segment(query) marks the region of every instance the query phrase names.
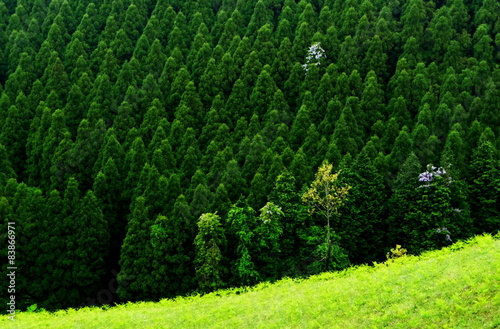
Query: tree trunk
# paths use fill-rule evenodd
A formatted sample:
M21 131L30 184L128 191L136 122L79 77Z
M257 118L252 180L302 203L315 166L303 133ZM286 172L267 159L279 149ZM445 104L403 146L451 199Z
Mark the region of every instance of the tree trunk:
M327 271L329 270L329 266L331 250L331 241L330 222L330 218L327 218L327 254L325 260L325 271Z

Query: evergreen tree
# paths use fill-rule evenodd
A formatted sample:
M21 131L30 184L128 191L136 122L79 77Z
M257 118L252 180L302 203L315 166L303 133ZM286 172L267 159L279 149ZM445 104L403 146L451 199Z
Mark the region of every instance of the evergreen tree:
M461 128L460 124L455 124L446 139L446 141L441 158L441 166L451 165L449 169L453 177L462 178L465 173L467 169L465 161L465 144L462 137Z
M9 160L7 154L5 147L1 144L0 145L0 187L4 187L10 178L14 178L14 180L17 176L13 169Z
M121 191L123 186L122 177L115 164L115 160L110 157L102 168L97 174L93 184L93 188L96 197L100 203L100 208L107 223L110 239L110 251L108 263L117 264L121 245L125 236L125 224L124 215L126 210L123 204L125 202L121 197Z
M307 107L307 105L302 105L299 110L292 125L290 133L290 143L293 148L298 149L301 144L304 137L307 133L307 131L312 123L311 119L310 108Z
M265 203L267 201L266 184L264 176L261 173L257 172L251 182L250 187L250 193L247 200L248 204L254 209L260 209Z
M399 168L403 164L405 160L408 156L411 151L412 142L410 135L406 126L404 126L399 133L399 134L395 141L391 152L389 156L390 165L392 169Z
M134 140L134 141L127 153L125 160L124 171L127 175L124 181L124 189L122 193L124 198L127 200L131 200L133 194L133 190L135 187L139 177L141 171L145 163L147 158L144 144L141 138L139 137Z
M395 180L393 192L388 203L389 209L388 226L388 241L391 246L397 244L405 246L408 240L408 236L409 232L405 231L403 225L403 220L407 214L414 205L417 191L415 187L418 181L418 176L421 171L421 165L417 156L412 151L401 167Z
M192 286L191 277L193 274L189 264L190 258L186 253L185 245L188 238L183 227L184 224L181 218L174 218L170 219L162 215L158 215L155 220L149 228L150 236L148 249L151 250L151 262L152 271L145 277L148 287L151 292L154 299L167 296L174 296L177 294L185 292ZM162 282L159 286L157 282Z
M354 111L358 112L359 102L357 97L350 97L346 103L340 115L340 117L335 124L335 129L331 139L335 141L336 145L340 147L339 151L343 154L349 153L355 155L361 146L362 140L362 134L358 126Z
M148 283L150 283L150 279L148 279L153 269L151 261L153 250L151 243L145 243L150 241L150 227L154 224L150 217L150 209L147 205L144 197L137 197L131 206L131 213L128 222L126 231L127 231L125 239L121 248L120 259L120 271L118 275L118 288L117 292L121 299L126 300L133 300L150 299L153 292L148 287Z
M458 224L460 220L459 216L455 215L456 212L451 203L451 194L450 185L452 180L443 168L437 168L429 165L427 171L423 173L419 176L420 185L416 187L416 198L413 206L406 215L404 219L403 229L408 236L408 250L414 253L419 253L424 250L441 247L451 242L455 237L455 235L460 235Z
M268 23L270 23L273 17L272 11L268 8L263 0L258 0L254 8L253 14L251 16L249 24L247 29L246 36L251 37L255 36L256 32L263 26Z
M67 135L66 136L67 130L65 123L64 113L60 110L56 110L51 117L50 123L50 127L47 132L42 145L42 149L40 153L41 157L41 170L40 170L42 181L42 186L49 188L50 186L50 169L52 165L52 158L56 150L59 145Z
M497 158L495 154L495 150L491 142L485 139L483 133L477 147L474 150L471 165L469 187L470 185L470 197L471 213L474 220L474 225L476 233L489 232L493 233L498 230L498 200L500 185L500 181Z
M37 252L37 260L36 264L40 269L52 266L53 271L45 273L38 286L41 296L44 296L44 300L38 306L48 309L54 308L64 304L64 300L60 299L66 291L62 287L66 273L65 268L58 266L61 258L65 256L66 248L65 240L61 238L63 230L63 200L57 190L52 190L46 197L46 206L42 223L42 229L39 235L43 238L38 247L41 250L47 250L51 252Z
M342 216L334 221L334 228L341 238L340 243L348 252L349 258L352 262L361 263L365 263L375 259L383 260L384 256L384 248L387 247L386 242L386 236L380 230L386 232L387 230L385 201L387 198L383 181L383 177L377 170L369 156L370 148L374 146L369 142L357 157L352 166L341 170L340 181L352 187L349 191L349 198L339 210Z
M296 177L296 183L299 190L305 184L309 181L312 175L311 169L306 159L306 156L302 148L298 148L300 149L296 152L291 164L290 165L290 170L294 177Z
M293 276L298 275L306 271L302 261L310 256L307 252L311 252L311 248L307 246L305 233L306 226L310 224L310 217L306 207L300 203L300 196L296 187L295 180L293 176L288 170L284 170L276 179L276 183L270 196L272 202L281 208L283 215L281 219L283 234L280 240L281 261L283 262L281 267L280 272L284 274Z
M191 204L190 203L190 207L192 218L198 218L203 212L207 211L211 203L212 193L208 189L206 185L205 180L197 182L196 173L192 178L192 185L197 187L193 189Z
M262 117L265 113L269 105L272 101L276 90L276 86L271 76L268 71L271 68L267 65L261 72L257 80L252 92L250 96L250 105L254 112L258 115Z
M289 59L289 55L291 51L292 45L291 41L288 37L284 37L281 42L275 58L272 64L272 70L273 78L276 83L278 87L283 88L286 78L291 70L291 64Z
M86 195L82 198L74 212L74 214L70 220L66 220L65 231L71 235L67 239L67 257L73 264L70 268L72 269L71 278L73 285L77 287L81 296L84 297L92 296L95 292L97 286L105 272L105 264L104 260L107 256L109 248L109 237L108 225L104 218L98 201L95 195L92 191L87 191Z
M245 171L241 172L237 161L233 159L227 163L226 169L221 178L221 183L223 183L226 188L228 192L229 199L234 202L243 195L246 189L246 182L242 177Z
M376 74L371 70L367 75L365 81L360 104L361 111L367 114L366 116L368 123L370 127L378 120L383 120L383 114L384 94L382 88L378 82Z
M0 136L0 143L6 147L7 155L9 160L12 164L14 169L20 174L22 173L27 156L23 147L27 140L28 134L29 117L30 115L29 111L24 107L19 108L15 105L12 105L9 109L2 128L2 133Z

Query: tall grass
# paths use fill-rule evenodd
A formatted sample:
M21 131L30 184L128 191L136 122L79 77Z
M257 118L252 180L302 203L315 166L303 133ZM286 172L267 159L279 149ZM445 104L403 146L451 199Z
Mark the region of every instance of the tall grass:
M448 248L426 253L420 256L407 256L372 266L360 266L336 273L326 273L303 280L285 279L273 284L261 284L241 294L235 289L221 291L207 295L165 300L155 303L131 303L106 309L94 308L72 309L54 312L26 313L17 314L15 322L8 320L7 316L0 317L0 328L65 328L134 328L346 328L500 328L500 240L487 235L474 238L466 242L459 242Z

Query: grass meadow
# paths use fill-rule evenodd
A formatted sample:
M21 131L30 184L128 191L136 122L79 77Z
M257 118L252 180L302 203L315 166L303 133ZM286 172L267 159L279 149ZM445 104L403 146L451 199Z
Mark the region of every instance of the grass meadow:
M500 328L500 240L484 234L465 242L459 242L447 248L425 253L420 256L405 256L385 263L353 267L338 273L325 273L303 280L284 279L272 284L260 284L252 288L225 290L202 296L185 297L157 302L130 303L106 308L85 308L77 310L71 309L54 312L23 312L16 314L16 321L11 321L5 316L0 316L0 328L48 328L52 329L89 328L123 329L162 328L353 328Z

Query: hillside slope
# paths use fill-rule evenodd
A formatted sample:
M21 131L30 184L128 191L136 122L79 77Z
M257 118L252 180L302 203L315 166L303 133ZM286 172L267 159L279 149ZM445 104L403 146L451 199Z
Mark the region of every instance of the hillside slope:
M426 253L419 257L412 256L382 264L352 268L342 272L322 274L300 282L288 279L274 284L261 284L247 292L225 291L208 295L172 300L164 300L158 303L130 303L105 310L94 308L66 311L18 314L15 322L11 322L4 316L0 317L0 327L5 328L166 328L382 328L500 328L500 240L487 236L479 236L465 243L460 242L444 249Z

